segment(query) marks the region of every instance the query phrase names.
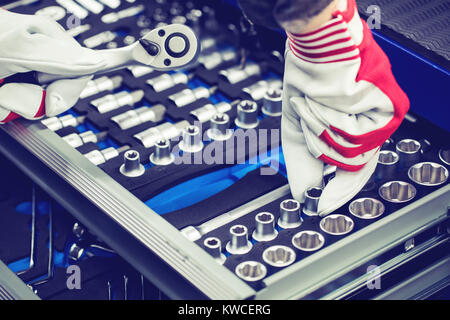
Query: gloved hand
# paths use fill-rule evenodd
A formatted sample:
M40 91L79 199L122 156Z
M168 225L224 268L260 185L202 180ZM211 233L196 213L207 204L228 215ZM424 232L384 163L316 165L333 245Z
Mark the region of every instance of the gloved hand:
M56 22L45 17L12 13L0 9L0 123L4 123L21 116L28 119L37 119L45 115L53 116L63 112L72 107L77 101L81 92L92 77L84 75L94 73L105 65L102 59L95 51L80 46L77 41L67 34L63 28ZM50 84L45 90L39 85L25 83L6 83L2 85L4 79L14 74L35 71L53 74L65 75L69 78L83 76L79 78L56 81Z

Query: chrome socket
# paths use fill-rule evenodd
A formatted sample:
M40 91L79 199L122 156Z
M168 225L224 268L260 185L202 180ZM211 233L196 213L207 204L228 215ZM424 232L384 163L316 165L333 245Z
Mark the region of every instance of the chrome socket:
M120 87L122 83L123 79L121 76L116 76L111 78L104 76L99 78L89 81L87 85L80 95L80 98L83 99L105 91L112 91Z
M439 152L439 157L441 161L447 165L450 165L450 148L446 148L444 149L440 149Z
M396 203L403 203L412 200L415 196L417 192L415 187L411 184L406 182L400 181L391 181L386 183L379 188L379 194L381 198L389 202Z
M86 118L85 116L74 117L73 115L69 114L59 117L52 117L41 120L42 125L43 124L49 129L53 131L57 131L63 128L70 127L76 127L80 124L84 122Z
M144 90L138 90L130 93L125 91L120 92L116 94L110 94L100 98L92 101L91 104L97 109L99 113L103 114L122 107L127 106L133 106L142 100L144 96Z
M184 120L174 124L167 122L157 126L148 129L134 135L134 138L141 142L144 147L149 148L153 147L156 143L158 141L163 139L168 140L178 137L185 128L190 125L188 121Z
M256 102L248 100L243 100L238 104L237 109L237 117L235 120L235 124L239 127L245 129L251 129L257 127L259 123L258 116L258 107Z
M220 71L219 76L224 80L231 84L235 84L251 77L252 76L259 75L261 74L261 70L260 66L255 63L251 62L246 64L246 65L242 70L241 66L235 66L231 68L224 70Z
M179 144L179 147L183 152L194 153L201 151L203 148L204 144L203 144L201 132L199 127L192 125L188 125L184 130L182 134L182 140Z
M236 59L237 58L237 54L235 50L233 49L226 49L226 50L218 52L217 51L206 55L201 55L199 58L199 62L205 69L210 70L211 70L226 62L232 61Z
M211 120L217 113L225 113L231 110L233 106L229 103L225 102L221 102L215 105L209 104L207 104L201 107L190 112L190 114L196 118L199 122L204 123Z
M87 131L77 134L78 133L73 133L63 137L62 138L64 141L74 148L77 148L87 143L96 143L101 140L106 136L106 133L99 133L97 134L91 131Z
M171 153L170 146L170 141L168 140L162 139L158 141L157 140L155 147L155 152L150 155L150 162L156 165L161 166L165 166L170 164L174 162L175 156Z
M176 72L178 73L169 74L165 73L159 76L147 80L147 84L156 92L158 93L164 91L173 87L177 85L178 84L187 84L189 80L189 76L184 73L180 72Z
M116 149L112 147L101 150L94 150L83 155L87 158L94 164L98 166L118 156L119 156L120 153L129 149L129 146L126 145Z
M399 156L399 163L402 168L410 167L409 166L420 161L420 153L421 145L418 141L411 139L405 139L400 141L396 145L396 150Z
M265 249L262 255L264 262L274 267L286 267L290 265L295 262L296 257L296 253L290 247L279 245L275 245Z
M386 150L382 150L379 154L378 163L375 174L376 178L379 179L393 178L395 175L397 171L397 165L399 161L399 155L396 153L392 151Z
M266 94L268 89L278 89L282 87L282 81L276 78L272 79L266 80L261 80L241 90L249 97L246 98L255 101L259 101L263 99L264 98Z
M145 66L131 66L127 69L132 73L133 77L138 78L142 77L146 75L150 74L155 71L153 68Z
M418 163L411 167L408 171L408 175L411 180L416 183L425 186L437 186L442 184L446 182L448 178L449 174L448 170L442 165L436 163L428 162L424 162L422 163Z
M384 204L380 201L376 199L370 198L361 198L353 201L349 206L349 212L354 216L358 218L368 220L377 218L383 214L385 210Z
M300 250L309 252L318 250L324 246L325 240L324 236L318 232L309 230L305 230L298 233L292 237L292 245L296 248Z
M289 229L299 227L302 223L302 219L300 213L300 204L297 200L289 199L281 202L280 205L280 216L278 220L278 224L281 228L285 229Z
M120 173L125 176L130 177L138 177L144 174L145 170L144 166L140 163L140 155L138 151L133 150L129 150L124 153L124 162L120 168Z
M145 106L132 110L123 113L118 115L111 118L111 121L115 122L122 130L126 130L135 127L139 125L150 121L155 123L159 122L163 119L166 112L166 107L161 104L159 104L152 107Z
M278 88L269 88L266 92L264 96L263 104L262 108L262 112L267 115L272 117L276 117L281 116L282 112L282 90Z
M251 249L252 245L250 241L248 241L248 229L243 225L233 225L229 231L231 236L231 240L226 245L226 250L231 254L244 254L248 253Z
M276 238L278 234L277 230L275 228L275 219L273 214L267 212L263 212L256 215L255 218L256 228L254 231L252 236L254 240L261 242L262 241L270 241Z
M177 107L183 107L192 103L202 98L209 98L211 95L216 89L216 87L213 87L209 89L205 87L198 87L194 89L185 89L169 96L169 100L173 102Z
M308 216L317 216L318 214L318 206L319 200L323 190L322 188L314 187L310 188L308 188L305 192L305 201L303 209L302 212Z
M235 271L236 275L237 275L242 279L249 282L253 282L261 280L267 275L267 269L262 263L255 261L245 261L236 266Z
M331 235L344 235L350 233L354 227L354 223L352 219L344 215L337 214L333 214L325 217L320 221L320 227L322 231Z
M219 238L213 237L209 237L204 240L203 245L205 249L215 260L221 264L225 263L226 257L221 251L221 242Z
M85 251L86 250L78 245L79 244L73 243L69 250L68 256L69 260L78 261L80 260L83 255Z
M230 117L226 114L220 113L216 113L210 121L210 129L206 130L206 134L211 140L220 141L224 141L229 139L233 135L233 131L229 129L230 127Z

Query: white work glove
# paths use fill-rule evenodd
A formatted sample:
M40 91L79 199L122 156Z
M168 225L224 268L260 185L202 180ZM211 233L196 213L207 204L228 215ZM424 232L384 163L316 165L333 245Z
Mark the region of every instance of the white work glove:
M338 154L331 148L320 140L311 130L303 119L294 111L296 98L290 98L292 103L283 105L282 128L282 141L283 151L286 163L288 179L292 195L297 200L302 203L305 201L305 193L309 187L323 187L323 178L325 170L325 164L316 154L322 154L326 156L330 159L338 161L344 164L355 165L361 165L361 169L354 172L337 168L335 176L324 188L318 204L318 214L323 217L327 215L339 208L354 197L364 186L368 181L375 170L378 160L378 148L355 158L345 158Z
M69 36L61 26L53 20L40 16L16 14L0 9L0 79L3 79L15 74L36 71L52 74L63 75L69 78L80 76L80 78L61 80L50 83L44 91L41 86L27 83L6 83L2 85L0 81L0 123L7 122L19 116L29 119L37 119L45 115L54 116L69 109L77 102L82 91L92 76L85 76L94 73L105 65L100 55L93 50L81 47L76 40Z

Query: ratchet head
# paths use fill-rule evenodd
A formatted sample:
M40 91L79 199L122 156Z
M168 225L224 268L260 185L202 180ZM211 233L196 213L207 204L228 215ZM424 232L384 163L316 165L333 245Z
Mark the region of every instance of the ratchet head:
M147 34L134 45L133 54L134 60L139 64L151 67L157 70L164 71L181 68L187 65L196 59L200 52L200 43L191 28L181 24L173 24L156 28Z

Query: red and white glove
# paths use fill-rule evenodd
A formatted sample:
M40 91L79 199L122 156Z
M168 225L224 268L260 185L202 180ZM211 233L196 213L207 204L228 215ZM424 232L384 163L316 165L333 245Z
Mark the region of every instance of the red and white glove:
M326 186L320 199L318 211L321 216L328 214L340 207L356 195L365 185L376 168L379 150L381 146L399 126L409 108L408 98L395 81L388 58L374 40L368 26L359 17L354 0L348 0L346 12L335 12L335 18L316 30L305 34L288 34L284 87L282 130L284 151L291 190L294 197L304 202L304 192L308 187L320 186L323 173L323 162L337 167L336 176Z
M92 77L85 74L93 74L104 66L101 56L94 51L80 46L76 40L67 34L63 28L56 22L45 17L12 13L5 10L0 10L0 123L4 123L21 116L28 119L38 119L45 115L53 116L63 112L72 107L78 100L81 92ZM3 83L5 78L18 73L24 73L30 71L36 71L53 74L65 75L69 78L80 76L80 78L55 81L47 86L45 91L41 86L27 83Z

